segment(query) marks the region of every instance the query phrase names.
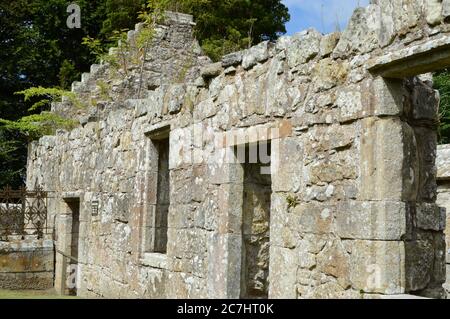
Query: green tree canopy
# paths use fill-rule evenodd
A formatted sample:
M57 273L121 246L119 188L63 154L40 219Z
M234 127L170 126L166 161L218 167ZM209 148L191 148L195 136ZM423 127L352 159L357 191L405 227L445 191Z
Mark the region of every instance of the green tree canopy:
M187 13L192 14L195 18L196 25L195 32L206 54L217 61L222 55L242 49L265 40L275 40L277 37L286 32L285 25L290 19L288 8L279 0L224 0L220 1L214 0L172 0L169 5L170 9Z
M433 80L434 84L434 88L438 90L440 94L439 116L440 124L438 134L439 132L439 144L446 144L450 143L450 70L444 70L435 74Z
M76 2L81 8L81 29L69 29L65 23L69 14L65 10L72 1L64 0L15 0L13 1L0 1L0 118L13 121L45 110L45 108L28 111L37 100L24 101L23 96L13 94L35 86L69 88L72 82L79 79L81 72L89 70L90 64L94 63L94 58L90 54L89 49L81 44L83 38L89 35L106 39L110 36L110 30L124 27L133 27L136 21L139 9L137 3L143 4L144 0L77 0ZM27 148L27 137L10 126L0 125L0 187L7 183L17 187L23 182ZM129 17L127 21L116 19L116 15L122 12Z
M9 184L15 187L23 184L24 178L28 140L35 132L27 135L23 128L36 119L44 119L44 125L55 122L49 114L34 116L48 110L48 103L36 103L40 100L35 96L28 99L13 93L36 87L53 88L61 90L67 90L73 81L78 80L82 72L87 72L91 64L95 62L95 55L91 54L89 47L82 44L84 38L89 37L98 39L103 47L114 45L114 30L131 29L138 21L139 13L147 2L164 6L172 10L193 14L196 21L195 33L206 53L216 60L224 54L245 48L264 40L273 40L286 31L284 25L289 19L288 9L282 4L281 0L96 0L78 0L74 1L81 7L81 29L69 29L66 24L68 15L67 6L73 1L67 0L13 0L15 1L0 1L0 120L0 161L0 187Z

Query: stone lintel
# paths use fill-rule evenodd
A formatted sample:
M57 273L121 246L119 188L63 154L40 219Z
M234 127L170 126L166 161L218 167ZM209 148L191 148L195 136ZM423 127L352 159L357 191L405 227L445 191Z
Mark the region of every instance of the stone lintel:
M66 201L69 201L79 199L82 197L82 192L78 191L74 191L76 192L65 192L61 193L61 198Z
M166 122L162 122L147 127L144 131L144 134L148 137L154 140L158 140L167 138L169 135L171 127L169 126L171 125Z
M450 66L450 37L446 36L441 38L430 41L393 52L387 54L369 61L367 69L373 74L389 78L404 78L431 72Z
M255 126L247 128L243 128L235 129L222 133L223 137L218 139L219 143L218 148L223 148L242 145L258 143L259 142L268 141L287 137L292 136L293 132L293 126L291 120L282 120L274 123L269 123Z

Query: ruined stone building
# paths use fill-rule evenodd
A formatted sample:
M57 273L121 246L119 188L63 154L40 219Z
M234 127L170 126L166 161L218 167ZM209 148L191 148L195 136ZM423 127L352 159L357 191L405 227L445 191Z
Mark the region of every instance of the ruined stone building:
M323 35L312 29L279 39L276 43L263 42L247 50L224 56L218 64L205 57L192 33L193 19L188 15L168 13L166 22L160 25L142 64L132 62L133 45L142 25L129 32L126 67L116 71L107 63L94 66L71 88L88 107L78 108L67 99L53 105L53 111L80 121L77 128L41 138L29 146L27 185L30 190L40 186L48 192L48 223L53 237L14 244L24 251L38 251L43 261L32 282L54 286L61 293L75 293L81 297L154 298L385 298L406 294L444 299L446 275L445 208L450 205L450 169L436 169L438 108L439 98L427 77L422 75L450 66L450 0L372 0L368 7L356 9L345 32ZM442 148L439 162L450 162L450 152ZM69 287L67 282L77 268L76 286ZM110 54L121 54L121 49L112 49ZM55 267L52 260L55 248Z

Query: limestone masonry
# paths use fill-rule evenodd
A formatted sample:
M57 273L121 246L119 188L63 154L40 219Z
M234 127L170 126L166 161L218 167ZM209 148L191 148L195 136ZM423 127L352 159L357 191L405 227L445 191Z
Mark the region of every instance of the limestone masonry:
M144 64L133 62L133 44L142 26L127 35L130 46L125 69L115 70L109 64L95 65L72 88L83 102L96 107L77 108L68 100L53 104L53 111L80 121L79 127L42 138L29 146L27 185L30 190L39 185L51 192L48 219L56 242L55 287L61 293L75 293L81 297L150 298L387 298L405 294L445 299L446 263L445 210L438 207L450 207L450 188L444 171L437 185L436 151L439 96L425 74L450 66L450 0L372 0L368 7L356 9L345 32L322 35L313 29L280 38L276 43L263 42L247 50L228 55L214 64L202 52L192 33L193 19L188 15L168 13L166 23L159 25ZM75 288L67 284L74 264L79 277Z

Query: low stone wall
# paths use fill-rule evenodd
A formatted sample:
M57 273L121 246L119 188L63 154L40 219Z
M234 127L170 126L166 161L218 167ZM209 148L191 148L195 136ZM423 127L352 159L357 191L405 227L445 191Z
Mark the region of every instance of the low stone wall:
M24 239L11 237L8 242L0 241L0 289L34 289L39 290L53 287L54 256L53 241L46 239L37 239L30 236Z

